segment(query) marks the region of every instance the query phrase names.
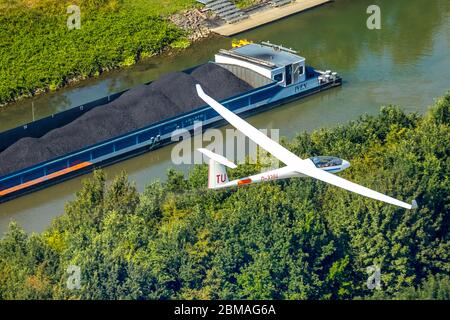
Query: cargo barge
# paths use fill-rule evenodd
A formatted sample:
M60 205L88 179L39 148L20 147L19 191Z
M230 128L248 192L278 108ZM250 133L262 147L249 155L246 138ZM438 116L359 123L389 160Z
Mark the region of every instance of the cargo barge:
M170 144L173 130L182 128L193 131L195 121L201 121L203 130L212 127L217 127L223 124L223 120L211 107L203 105L167 118L150 123L136 130L115 136L100 142L82 147L74 151L7 173L0 177L0 203L86 173L96 168L100 168ZM220 50L209 64L220 66L250 85L252 89L221 100L222 104L240 116L246 116L264 111L287 102L301 98L342 84L342 78L335 72L318 70L306 65L305 59L292 50L265 42L258 44L247 44L228 50ZM38 138L74 122L99 107L107 108L122 96L127 94L130 89L88 103L4 132L0 134L0 154L24 137ZM184 71L187 75L193 73L200 66Z

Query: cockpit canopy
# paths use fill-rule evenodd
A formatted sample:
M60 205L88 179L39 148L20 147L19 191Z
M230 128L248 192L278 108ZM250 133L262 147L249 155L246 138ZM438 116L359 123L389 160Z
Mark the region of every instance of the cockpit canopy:
M317 156L309 158L313 161L313 162L317 168L321 168L337 166L341 166L343 162L343 160L337 157L329 156Z

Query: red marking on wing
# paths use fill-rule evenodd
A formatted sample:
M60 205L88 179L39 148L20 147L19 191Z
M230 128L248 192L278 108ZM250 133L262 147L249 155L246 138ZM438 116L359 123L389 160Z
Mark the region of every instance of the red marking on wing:
M238 181L237 185L239 186L249 184L253 181L249 178L244 178L246 179L242 179Z

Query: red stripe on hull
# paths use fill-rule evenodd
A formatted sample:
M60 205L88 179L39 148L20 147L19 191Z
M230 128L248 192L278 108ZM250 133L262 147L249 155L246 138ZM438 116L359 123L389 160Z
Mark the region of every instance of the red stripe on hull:
M13 192L27 188L31 186L36 185L45 181L59 177L74 171L76 171L89 166L93 164L90 162L83 162L81 163L73 166L53 173L40 178L35 179L19 185L3 190L0 191L0 196L4 196Z

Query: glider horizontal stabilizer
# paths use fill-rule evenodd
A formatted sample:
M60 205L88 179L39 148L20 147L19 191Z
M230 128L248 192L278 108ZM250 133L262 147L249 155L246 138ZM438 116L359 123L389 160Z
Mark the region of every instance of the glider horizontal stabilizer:
M197 150L205 155L209 158L221 164L233 169L238 167L238 166L226 158L207 149L202 148L198 148Z

